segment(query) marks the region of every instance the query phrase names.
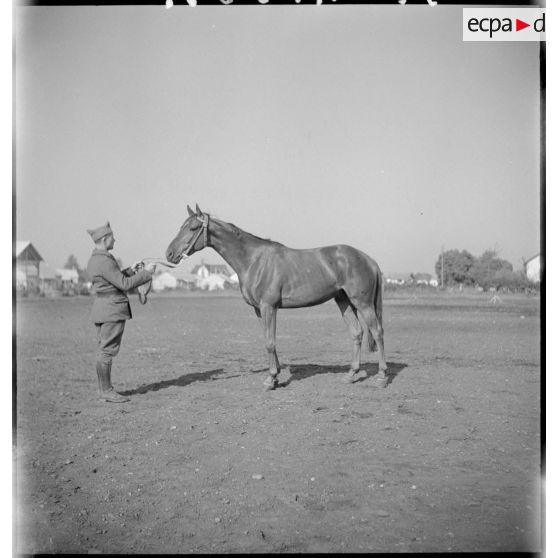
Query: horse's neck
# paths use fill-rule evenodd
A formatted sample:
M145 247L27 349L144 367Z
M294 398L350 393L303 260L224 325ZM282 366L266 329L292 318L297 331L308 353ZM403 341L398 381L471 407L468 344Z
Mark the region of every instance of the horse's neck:
M210 244L219 254L233 269L240 276L243 270L247 269L251 261L251 256L258 245L258 239L236 227L212 218L209 239ZM266 243L262 239L261 244Z

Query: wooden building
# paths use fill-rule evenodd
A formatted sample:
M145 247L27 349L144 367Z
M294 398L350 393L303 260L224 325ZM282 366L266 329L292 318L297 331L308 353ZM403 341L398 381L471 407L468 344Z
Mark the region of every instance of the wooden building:
M30 291L39 291L41 284L40 265L44 260L31 242L25 241L16 241L15 251L16 283L16 289Z

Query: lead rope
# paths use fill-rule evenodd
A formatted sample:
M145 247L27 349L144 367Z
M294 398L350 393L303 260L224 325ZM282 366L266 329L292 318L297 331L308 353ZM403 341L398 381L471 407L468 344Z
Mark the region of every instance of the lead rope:
M174 268L178 266L178 264L173 264L161 258L144 258L141 260L142 264L156 263L154 264L165 266L169 268Z
M208 239L209 214L203 214L201 220L198 216L198 220L202 222L202 229L200 230L191 244L185 251L186 256L203 231L204 237L204 248L209 246ZM141 260L143 268L148 263L152 263L165 266L169 268L175 268L180 264L173 264L160 258L145 258ZM147 295L151 289L151 282L150 280L142 290L143 285L138 286L138 295L141 304L146 304L147 300Z

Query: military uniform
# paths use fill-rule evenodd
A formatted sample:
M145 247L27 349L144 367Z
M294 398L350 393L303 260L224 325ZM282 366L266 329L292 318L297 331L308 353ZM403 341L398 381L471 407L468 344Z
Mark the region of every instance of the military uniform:
M132 314L129 301L126 292L151 280L151 274L143 270L135 273L129 268L121 271L113 255L106 250L94 249L87 266L87 272L92 281L92 285L95 295L95 299L91 311L91 319L96 324L100 338L101 359L107 362L111 361L110 356L116 356L119 349L119 343L112 343L109 351L103 351L107 342L112 340L103 336L103 324L120 324L119 329L124 330L125 321L132 318ZM115 330L114 326L110 325L110 331Z
M92 253L87 266L87 272L91 280L95 298L91 311L91 319L96 327L97 333L98 349L96 357L100 394L104 400L118 402L126 400L114 391L110 380L112 360L119 352L126 321L132 318L132 314L129 301L126 292L151 280L152 276L148 271L142 270L136 273L130 268L121 271L115 258L108 250L95 248ZM88 231L95 242L107 234L112 234L108 221L103 227Z

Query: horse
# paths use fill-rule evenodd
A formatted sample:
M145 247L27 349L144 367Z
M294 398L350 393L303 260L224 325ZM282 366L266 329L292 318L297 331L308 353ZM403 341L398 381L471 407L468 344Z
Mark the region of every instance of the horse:
M188 216L165 253L168 262L177 265L185 258L207 247L213 248L237 273L241 293L246 303L253 307L263 327L269 362L269 373L264 382L265 390L274 390L277 386L280 367L276 349L276 317L278 309L309 307L334 299L349 330L353 344L352 361L343 381L349 383L354 382L360 366L363 331L367 332L368 346L371 351L378 351L379 371L376 380L379 387L386 387L388 381L383 338L382 311L382 275L378 264L366 254L348 245L336 245L310 249L292 249L272 240L261 238L203 212L196 203L196 212L187 206Z

